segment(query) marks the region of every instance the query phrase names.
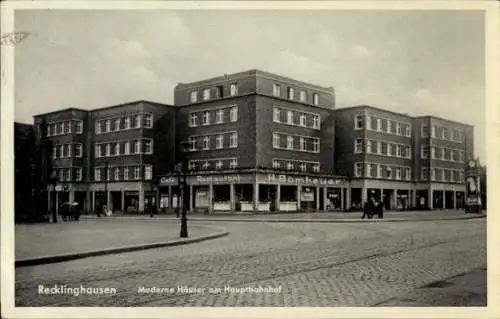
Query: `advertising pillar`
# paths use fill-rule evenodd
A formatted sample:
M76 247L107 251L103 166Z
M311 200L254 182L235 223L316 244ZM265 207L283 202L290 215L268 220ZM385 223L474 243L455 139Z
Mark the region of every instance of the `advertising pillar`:
M466 190L465 209L465 213L470 213L481 214L481 199L480 178L480 174L479 163L474 160L470 160L467 165L466 174Z

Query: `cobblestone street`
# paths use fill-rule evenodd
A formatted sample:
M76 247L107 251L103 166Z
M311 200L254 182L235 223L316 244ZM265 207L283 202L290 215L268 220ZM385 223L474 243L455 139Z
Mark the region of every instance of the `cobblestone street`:
M189 225L217 225L225 228L231 233L225 237L189 245L89 258L56 264L16 268L16 306L282 306L364 306L383 305L385 301L407 294L429 283L459 275L486 266L486 219L472 219L465 220L429 221L386 223L373 222L361 223L303 223L193 222ZM39 284L49 288L59 284L74 287L115 288L118 293L110 295L39 294ZM276 287L277 292L236 292L236 288ZM160 293L147 293L137 291L141 288L174 288ZM204 291L177 291L178 286L204 289Z

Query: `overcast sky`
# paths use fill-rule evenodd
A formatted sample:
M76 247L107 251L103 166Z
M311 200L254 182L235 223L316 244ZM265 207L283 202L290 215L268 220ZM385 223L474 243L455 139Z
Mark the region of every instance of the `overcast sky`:
M464 11L216 11L29 11L16 11L15 20L16 31L30 32L31 36L15 47L16 121L31 123L34 114L70 107L89 109L142 99L166 103L173 103L173 89L176 84L256 68L320 85L336 87L337 107L365 104L414 115L434 115L475 125L475 153L485 162L484 33L484 17L482 12Z

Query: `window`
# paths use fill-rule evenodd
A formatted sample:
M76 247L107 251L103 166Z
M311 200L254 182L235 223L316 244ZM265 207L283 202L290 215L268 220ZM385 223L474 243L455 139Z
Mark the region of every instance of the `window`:
M366 168L365 173L366 177L370 177L372 176L371 173L372 173L371 170L373 165L371 164L366 164Z
M294 142L294 137L292 136L287 136L287 149L292 150L293 150Z
M51 136L51 127L52 126L48 125L46 127L46 136ZM97 129L96 132L97 134Z
M66 173L66 181L71 181L72 179L72 172L71 168L67 168L65 169Z
M313 96L313 103L314 105L318 105L319 103L319 95L316 93L314 93Z
M190 151L195 151L196 149L196 141L195 137L190 136L189 138L188 136L189 150Z
M444 148L444 160L450 161L451 159L452 161L451 154L451 150L447 148Z
M106 120L104 121L105 125L105 129L104 132L110 132L111 130L111 122L110 120Z
M368 129L377 130L377 128L378 118L372 116L370 121L370 116L367 116L367 124L369 125Z
M238 88L237 84L231 84L230 87L230 95L233 96L237 95L238 93Z
M396 178L397 180L401 180L401 168L396 168Z
M313 118L313 128L316 129L320 129L320 116L318 115L314 115Z
M396 149L396 155L397 157L401 157L404 155L402 154L403 146L401 145L395 145Z
M221 109L216 112L216 117L215 122L216 124L220 124L223 123L224 112L225 111Z
M315 172L319 172L320 170L320 165L319 164L315 164L314 166L313 164L313 171Z
M421 137L428 137L429 135L429 129L428 125L422 124L421 129Z
M80 143L75 145L75 157L82 157L82 143L81 145Z
M355 142L355 153L362 153L363 151L363 140L361 139L356 139Z
M223 135L217 135L216 140L216 149L222 149L223 147L223 139L224 141Z
M372 145L373 141L371 140L367 140L366 154L367 153L369 154L372 153Z
M209 125L210 123L210 113L209 111L205 111L204 113L203 111L203 123L201 124L205 125Z
M75 171L75 180L78 181L82 181L83 176L82 172L82 168L76 168Z
M208 150L210 147L210 138L209 136L205 136L204 138L203 136L203 144L202 149L204 150Z
M77 134L81 134L83 131L83 122L81 120L77 120L75 123L75 130Z
M130 129L130 117L125 117L124 120L125 125L125 129Z
M377 164L377 178L381 178L383 175L383 166L379 164Z
M216 169L218 169L222 168L222 166L223 164L221 160L217 160L216 163Z
M57 134L59 135L63 133L63 123L57 123Z
M95 147L95 157L98 158L102 157L101 149L101 145L100 144L96 144Z
M273 148L280 148L280 135L276 133L273 133Z
M436 152L437 148L433 146L432 148L431 146L431 157L432 159L436 159Z
M132 153L136 154L140 154L141 148L141 142L140 140L136 140L135 142L134 140L134 152Z
M209 162L208 161L204 161L202 165L202 168L206 170L207 169L209 168Z
M376 121L376 129L377 131L381 131L382 127L381 119L379 118L377 118Z
M301 151L305 151L306 149L306 143L304 138L302 137L300 137L300 149Z
M209 100L210 98L210 89L204 89L203 92L203 99L205 100Z
M145 154L151 154L153 153L152 146L152 140L145 140L144 143L144 150Z
M287 124L292 125L294 124L294 119L293 112L291 111L287 111Z
M197 125L197 117L196 113L191 113L190 115L190 119L189 126L192 127L196 127Z
M355 176L357 177L361 177L362 175L362 164L360 163L355 163Z
M64 145L66 146L66 157L68 157L68 158L72 157L72 146L73 145L69 144Z
M299 98L301 102L306 102L307 98L307 94L306 91L301 91L300 94Z
M274 108L273 111L273 121L278 123L282 122L280 120L280 109L276 108Z
M387 133L391 133L392 131L392 126L393 122L391 120L387 120Z
M113 145L112 155L120 155L120 143L115 143L117 144Z
M144 117L144 127L147 128L152 128L153 126L153 115L151 114L145 114Z
M133 117L132 115L132 127L135 128L139 128L140 124L139 118L140 119L138 115L134 115Z
M68 121L64 121L63 123L64 133L66 134L70 132L70 124L69 126L70 122Z
M120 180L120 170L118 167L114 169L114 180L116 181Z
M281 97L281 86L277 84L273 84L273 96L280 97Z
M195 170L196 166L195 162L191 161L190 161L188 165L188 170Z
M135 180L139 180L140 178L140 168L139 166L135 166L134 169L134 178Z
M294 88L288 87L287 89L287 93L288 99L293 100L294 98Z
M405 176L405 180L411 180L411 169L409 168L404 168Z
M97 181L101 181L101 169L99 168L95 168L94 171L94 180Z
M437 137L437 126L435 125L434 124L431 128L431 135L433 138Z
M237 167L237 160L235 159L231 159L230 162L230 168L234 169L235 168Z
M224 91L224 90L223 86L217 86L216 89L216 97L219 98L223 97Z
M398 122L397 125L397 133L398 135L402 135L402 130L403 132L402 128L402 124Z
M121 123L121 119L119 118L117 119L115 119L115 128L113 128L117 131L120 130Z
M151 180L152 178L152 166L150 165L146 165L145 168L145 179L147 180Z
M129 178L129 168L127 167L125 167L123 173L123 180L128 180Z
M446 140L450 140L450 132L448 128L443 128L443 138Z
M391 167L387 167L385 173L385 178L390 179L392 179L392 169Z
M111 149L110 144L105 144L105 156L110 156L111 154Z
M465 155L464 151L459 151L460 157L459 161L462 162L466 161L465 160Z
M279 169L280 167L280 162L277 160L273 160L273 168L275 169Z
M237 133L232 133L230 136L230 143L229 147L234 148L236 148L238 145L238 137Z
M124 153L125 155L129 155L130 153L130 142L128 141L127 140L124 144Z
M197 101L197 91L194 91L190 93L190 99L191 103L196 103Z
M300 166L300 170L303 172L307 171L306 170L306 164L305 163L301 163Z
M362 129L364 124L364 119L363 115L357 115L355 118L355 129Z
M428 168L426 167L421 167L420 174L421 172L420 179L423 180L428 180L428 173L429 175Z
M421 145L421 158L423 159L427 159L429 156L429 146L427 145Z
M287 169L289 170L293 170L294 165L293 164L292 162L288 162L287 165Z
M301 115L300 113L300 126L305 127L306 127L306 115L302 113Z
M238 108L237 106L233 106L232 108L231 106L230 115L230 121L232 122L236 122L238 119Z

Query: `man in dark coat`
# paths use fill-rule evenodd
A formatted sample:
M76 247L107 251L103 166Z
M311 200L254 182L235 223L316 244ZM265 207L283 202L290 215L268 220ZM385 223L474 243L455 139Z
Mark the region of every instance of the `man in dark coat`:
M376 211L377 211L378 218L383 219L384 204L383 203L380 199L377 203Z

